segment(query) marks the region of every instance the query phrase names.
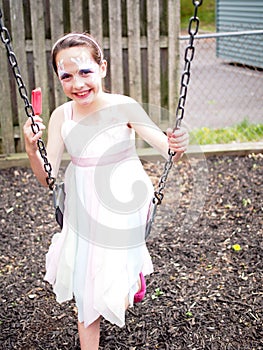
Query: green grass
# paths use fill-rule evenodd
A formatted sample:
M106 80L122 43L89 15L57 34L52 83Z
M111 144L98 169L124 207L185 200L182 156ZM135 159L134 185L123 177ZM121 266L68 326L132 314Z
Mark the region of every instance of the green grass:
M202 145L209 144L219 144L237 142L237 143L248 142L254 142L263 141L263 124L250 124L246 119L238 124L231 127L227 127L218 129L210 129L205 127L198 129L194 129L190 134L190 144L198 144Z
M200 22L199 31L212 32L216 31L215 30L215 0L203 0L203 1L202 5L198 8L198 16L200 20ZM180 0L181 8L181 30L184 31L188 29L189 18L193 16L194 12L194 8L192 0Z

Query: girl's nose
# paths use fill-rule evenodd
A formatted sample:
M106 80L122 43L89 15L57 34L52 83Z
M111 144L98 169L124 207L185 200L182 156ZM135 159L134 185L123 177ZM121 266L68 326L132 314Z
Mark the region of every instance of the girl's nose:
M78 75L75 75L74 78L74 87L77 88L81 88L85 85L84 84L83 78Z

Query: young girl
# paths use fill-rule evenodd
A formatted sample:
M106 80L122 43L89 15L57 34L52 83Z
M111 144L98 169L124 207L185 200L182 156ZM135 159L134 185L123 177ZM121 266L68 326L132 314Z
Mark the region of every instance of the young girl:
M107 65L100 47L90 35L73 33L64 36L55 43L52 50L52 63L65 94L71 100L55 109L50 119L47 148L48 159L52 165L53 177L57 176L64 147L72 158L65 174L65 188L66 196L63 229L53 237L46 261L46 280L52 284L59 303L74 298L78 309L78 326L81 349L93 350L99 348L100 316L121 327L125 324L125 310L141 299L145 292L144 275L150 274L153 270L150 256L146 247L144 238L148 209L153 193L151 182L146 174L136 153L134 133L136 132L146 141L167 157L168 148L175 152L174 161L178 160L187 147L188 135L184 128L173 132L169 129L166 136L151 120L140 105L127 96L105 93L102 88L102 80L106 75ZM36 143L45 128L40 117L35 115L34 120L39 126L40 130L36 135L32 134L30 119L25 123L24 130L27 153L33 170L40 183L46 186L46 175Z

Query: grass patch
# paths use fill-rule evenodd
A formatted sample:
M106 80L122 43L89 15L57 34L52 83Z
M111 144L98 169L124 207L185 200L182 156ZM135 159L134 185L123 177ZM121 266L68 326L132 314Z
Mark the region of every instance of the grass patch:
M205 127L198 129L194 129L190 134L190 144L198 144L202 145L209 144L220 144L238 142L236 143L249 142L254 142L263 141L263 124L250 124L246 119L238 124L231 127L227 127L218 129L210 129Z
M215 0L204 0L202 4L198 9L198 16L200 20L200 26L199 30L209 32L214 32L215 30ZM181 6L181 30L184 31L188 29L189 18L193 16L194 12L194 8L193 4L191 0L181 0L180 4Z

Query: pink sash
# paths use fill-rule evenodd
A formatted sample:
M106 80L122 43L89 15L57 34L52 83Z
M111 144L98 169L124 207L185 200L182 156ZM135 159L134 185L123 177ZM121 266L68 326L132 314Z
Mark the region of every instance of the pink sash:
M82 157L75 157L71 156L71 160L74 165L81 167L85 167L102 166L117 163L132 156L136 154L134 144L126 149L115 154L103 155L100 157L86 157L88 158Z

